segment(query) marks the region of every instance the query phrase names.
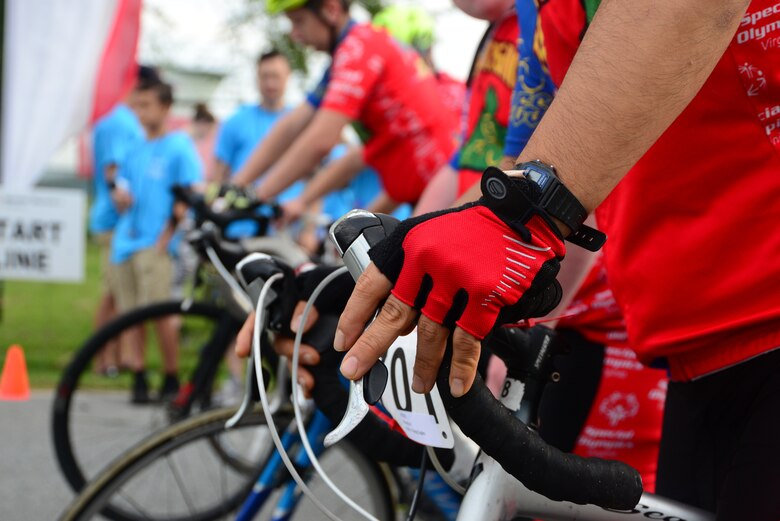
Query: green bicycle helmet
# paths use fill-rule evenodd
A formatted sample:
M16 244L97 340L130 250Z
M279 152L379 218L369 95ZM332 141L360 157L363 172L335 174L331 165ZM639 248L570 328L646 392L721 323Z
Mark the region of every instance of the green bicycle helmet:
M375 15L372 22L374 26L386 28L391 35L399 41L411 46L421 53L427 52L432 47L434 39L434 20L425 10L417 6L409 5L394 5L386 8Z
M268 14L275 15L287 11L304 7L308 4L308 0L266 0L266 10Z
M322 3L314 0L266 0L266 12L270 15L275 15L286 11L306 7L316 9L317 5ZM350 0L342 0L342 4L346 10L348 9L350 4Z

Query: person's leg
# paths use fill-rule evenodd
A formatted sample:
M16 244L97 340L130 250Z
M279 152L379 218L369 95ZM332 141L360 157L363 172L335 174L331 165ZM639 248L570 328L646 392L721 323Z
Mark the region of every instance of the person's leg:
M141 300L146 305L170 299L173 271L172 261L166 253L159 252L155 247L137 253L139 267ZM161 393L162 397L169 397L178 393L178 380L177 376L178 366L179 328L175 317L166 317L155 322L155 327L161 350L164 376L164 380Z
M664 412L662 433L659 454L656 487L656 494L711 511L715 510L714 495L714 433L708 413L714 385L703 382L669 382Z
M113 266L116 293L115 298L118 313L126 313L138 307L138 286L133 257L124 262ZM120 340L120 363L135 372L142 370L144 366L143 349L143 335L141 326L127 330Z
M110 251L112 235L110 232L96 235L95 240L100 249L102 294L96 311L94 321L96 330L101 328L116 316L116 311L114 294L116 285L115 280L114 269L110 261ZM119 363L118 342L110 342L101 351L97 357L94 369L98 374L115 374Z
M717 513L717 521L732 521L748 519L752 521L777 521L780 517L780 444L780 349L692 382L670 383L659 458L658 493Z
M148 384L146 379L144 354L145 334L143 324L135 327L127 329L120 339L120 363L131 370L134 375L134 380L131 399L132 403L141 404L149 402ZM116 294L119 313L126 313L138 307L139 291L139 283L135 266L135 259L132 257L124 263L115 266L114 272L116 280Z
M751 393L740 401L746 417L732 428L736 435L732 457L722 464L722 480L718 492L716 516L717 521L739 521L749 519L753 521L780 521L780 350L757 358L752 365L756 368L741 377L751 380Z

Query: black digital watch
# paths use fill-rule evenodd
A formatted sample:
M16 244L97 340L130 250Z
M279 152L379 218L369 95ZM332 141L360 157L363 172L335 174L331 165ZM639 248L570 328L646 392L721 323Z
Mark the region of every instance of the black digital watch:
M566 240L587 250L595 252L601 248L606 240L606 236L603 232L583 224L588 214L585 208L579 201L559 179L554 167L546 164L539 160L534 160L529 162L519 163L515 168L522 173L530 181L537 185L541 190L542 196L538 204L543 209L552 217L556 218L571 229L571 234L567 236Z

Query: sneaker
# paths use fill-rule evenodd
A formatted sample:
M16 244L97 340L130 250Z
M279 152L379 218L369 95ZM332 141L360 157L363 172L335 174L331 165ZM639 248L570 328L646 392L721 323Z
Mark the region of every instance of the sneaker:
M131 403L136 404L146 404L150 402L149 389L148 383L146 377L145 371L139 371L134 374L134 379L131 398Z
M171 401L176 398L179 391L180 386L179 381L177 375L166 374L164 378L163 384L159 394L159 400L164 402Z
M224 382L218 392L214 394L213 399L215 404L224 407L232 406L240 404L243 399L245 390L244 387L243 382L232 377Z

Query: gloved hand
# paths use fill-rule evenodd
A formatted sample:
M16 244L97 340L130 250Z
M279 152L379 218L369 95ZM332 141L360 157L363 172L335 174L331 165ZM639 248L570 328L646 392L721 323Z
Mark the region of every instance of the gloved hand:
M257 200L252 189L229 184L211 183L207 187L204 196L205 202L215 211L219 212L230 209L234 209L241 210L249 207Z
M537 204L541 194L537 185L521 177L509 177L499 169L489 168L482 177L482 198L474 203L404 221L389 236L369 252L375 268L370 267L361 278L340 321L335 343L337 348L353 348L342 364L342 372L349 378L361 377L387 349L394 338L413 327L418 315L418 350L413 387L416 392L426 392L433 386L449 333L453 330L453 368L450 377L451 392L458 397L471 387L479 352L479 342L496 324L545 315L557 305L561 297L561 287L555 279L565 252L564 240L554 222ZM361 336L363 326L391 288L392 292L377 319Z
M294 284L284 287L284 294L289 303L285 302L281 310L282 316L278 320L282 326L274 338L274 350L280 355L292 360L295 334L300 326L300 322L306 303L320 283L337 268L326 266L317 266L310 269L301 271L295 278ZM308 332L322 315L338 316L344 308L354 287L354 282L348 272L331 282L319 295L303 327L304 333ZM310 345L301 344L300 363L298 374L298 382L307 397L315 385L315 380L306 367L320 364L320 352ZM252 313L244 325L237 339L236 352L243 357L249 354L254 326L254 313Z

